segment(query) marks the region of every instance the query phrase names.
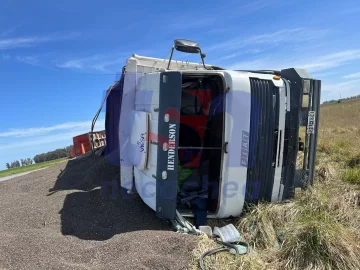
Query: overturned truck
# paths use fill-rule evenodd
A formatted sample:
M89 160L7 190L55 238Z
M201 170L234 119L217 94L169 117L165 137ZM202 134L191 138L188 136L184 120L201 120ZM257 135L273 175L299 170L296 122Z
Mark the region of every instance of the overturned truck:
M155 211L159 217L174 221L179 215L195 217L196 226L203 224L205 218L223 218L239 216L246 205L262 201L277 202L291 198L297 187L304 187L313 183L318 129L321 82L312 78L306 70L295 68L280 70L230 70L205 63L203 54L198 43L187 40L175 40L169 60L133 55L127 59L121 78L108 90L106 116L107 155L121 165L120 181L121 187L131 192L137 192L144 202ZM187 53L199 53L201 63L192 63L172 60L174 50ZM302 167L297 166L298 151L303 151ZM305 129L304 138L299 138L299 129Z

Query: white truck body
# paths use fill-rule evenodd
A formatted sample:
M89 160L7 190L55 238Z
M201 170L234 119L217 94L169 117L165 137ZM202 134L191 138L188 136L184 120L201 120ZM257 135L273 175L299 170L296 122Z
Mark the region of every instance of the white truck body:
M178 175L180 170L177 164L199 164L205 168L200 175L200 182L206 180L205 194L216 193L213 198L209 198L208 217L223 218L240 215L245 204L264 200L275 202L291 197L295 188L299 183L296 159L299 143L298 137L299 127L308 125L304 110L318 113L318 108L320 93L320 82L312 79L305 70L287 69L278 74L268 71L238 71L215 68L211 65L160 59L136 55L132 55L127 61L123 72L121 93L120 122L118 134L120 154L121 186L131 192L136 191L147 205L163 218L174 220L176 210L185 215L192 215L191 209L179 205ZM303 168L302 183L306 180L312 181L317 132L306 136L305 149L306 163ZM185 143L190 135L184 128L191 119L210 126L202 127L199 144ZM198 104L198 94L203 97L208 94L209 105ZM194 93L195 106L186 105L191 99L183 92ZM307 108L303 108L301 103L306 93L311 100ZM192 91L190 85L207 84L202 93L198 88ZM189 162L185 156L190 152L192 157ZM304 81L310 81L311 89L306 89L308 84ZM209 148L205 142L209 136ZM217 96L213 97L211 93L216 92Z

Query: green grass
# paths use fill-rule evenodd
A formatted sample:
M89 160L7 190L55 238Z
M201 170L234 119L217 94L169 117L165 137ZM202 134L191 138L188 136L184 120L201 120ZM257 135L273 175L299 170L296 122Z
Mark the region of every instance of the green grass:
M68 160L68 158L62 158L60 159L54 160L26 166L10 169L0 171L0 177L4 177L14 175L21 173L35 170L47 167L58 163L63 162Z
M360 168L352 168L350 169L346 169L341 175L341 179L346 182L353 184L355 184L360 185Z

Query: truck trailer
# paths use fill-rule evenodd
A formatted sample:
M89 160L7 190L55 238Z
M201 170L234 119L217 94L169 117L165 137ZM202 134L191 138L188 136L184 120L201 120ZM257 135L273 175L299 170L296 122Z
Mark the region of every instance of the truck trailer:
M197 42L181 39L176 39L171 49L170 58L163 59L141 56L134 54L128 58L122 72L121 79L108 89L106 118L107 148L113 145L115 149L107 149L107 154L117 155L120 168L120 185L130 193L138 193L142 200L162 218L173 221L185 216L193 216L200 220L204 218L224 218L240 216L247 205L256 204L261 201L278 202L292 198L296 188L305 188L313 183L314 177L320 101L321 81L312 78L306 70L298 68L291 68L280 70L232 70L205 63L205 56ZM172 60L174 51L201 55L199 63ZM110 98L112 91L117 91L116 100ZM300 138L300 130L305 130L303 138ZM300 150L303 157L299 159ZM204 222L198 221L197 226Z

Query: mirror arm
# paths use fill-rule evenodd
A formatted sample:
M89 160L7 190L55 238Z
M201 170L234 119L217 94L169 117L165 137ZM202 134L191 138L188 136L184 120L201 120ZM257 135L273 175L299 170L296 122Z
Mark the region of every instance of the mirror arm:
M200 47L199 50L199 51L202 62L204 69L209 70L213 69L212 68L208 69L205 65L204 60L205 56L202 52Z
M171 50L171 52L169 60L167 69L169 70L172 58L175 47L174 45Z
M208 70L212 70L212 68L208 68L205 66L204 57L205 59L205 54L203 54L200 47L199 48L199 52L202 62L204 69ZM173 46L172 45L171 52L167 68L169 71L171 62L173 55L173 51L174 53L175 46Z

